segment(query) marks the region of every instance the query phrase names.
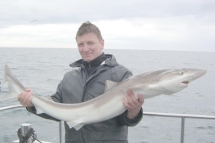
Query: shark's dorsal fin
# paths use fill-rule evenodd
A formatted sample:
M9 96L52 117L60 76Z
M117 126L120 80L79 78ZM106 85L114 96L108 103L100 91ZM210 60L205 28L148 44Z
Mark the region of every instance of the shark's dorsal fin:
M106 80L105 87L105 92L106 92L114 87L115 87L119 84L117 82L109 81L111 80Z

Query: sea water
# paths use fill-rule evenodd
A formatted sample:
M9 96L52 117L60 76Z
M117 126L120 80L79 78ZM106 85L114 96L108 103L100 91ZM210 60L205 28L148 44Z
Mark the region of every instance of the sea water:
M135 50L112 50L108 49L103 51L107 54L113 54L119 63L130 69L134 75L144 72L162 69L183 68L195 68L207 70L207 74L202 77L191 83L190 83L189 87L173 95L162 95L149 99L145 100L143 107L144 112L159 112L166 113L187 114L206 115L215 116L215 53L211 52L194 52L172 51L157 51ZM66 72L71 71L69 64L81 58L77 49L56 49L34 48L0 48L0 80L1 82L4 72L4 65L7 64L15 75L25 87L31 88L35 94L45 97L54 94L59 83ZM18 138L16 132L22 123L31 123L32 126L37 133L38 139L58 143L59 141L59 124L54 121L44 119L27 112L25 108L13 109L0 112L0 142L9 143ZM181 120L177 118L156 117L150 116L144 116L141 122L136 127L129 127L129 143L175 143L180 142L180 126ZM186 119L185 128L185 143L215 143L215 120ZM0 107L18 104L17 100L14 99L9 101L1 102ZM8 90L6 84L1 84L1 89L0 96L3 96Z

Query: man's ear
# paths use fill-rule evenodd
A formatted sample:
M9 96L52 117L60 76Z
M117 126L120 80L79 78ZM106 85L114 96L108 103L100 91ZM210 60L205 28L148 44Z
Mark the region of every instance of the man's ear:
M101 40L102 50L104 49L104 40L103 39Z

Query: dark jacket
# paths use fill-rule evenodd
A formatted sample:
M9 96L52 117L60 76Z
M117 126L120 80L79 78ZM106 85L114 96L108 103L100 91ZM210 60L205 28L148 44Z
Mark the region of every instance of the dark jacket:
M71 67L76 68L70 72L66 73L63 79L58 86L57 90L55 94L51 96L54 101L62 103L78 103L90 100L104 93L105 85L105 80L110 80L115 82L119 82L133 75L128 69L123 66L118 64L114 56L110 55L106 55L107 59L93 72L89 76L86 70L82 63L82 60L77 61L70 65ZM127 143L128 126L133 126L137 124L141 120L142 116L142 109L139 114L134 120L130 120L125 117L126 112L116 117L102 122L91 124L84 125L80 130L76 131L73 127L71 130L65 122L65 142L68 143L76 142L79 143L97 143L104 142L111 143L118 142L123 143ZM45 118L51 119L51 117L45 114L39 115ZM35 114L35 110L29 107L29 111Z

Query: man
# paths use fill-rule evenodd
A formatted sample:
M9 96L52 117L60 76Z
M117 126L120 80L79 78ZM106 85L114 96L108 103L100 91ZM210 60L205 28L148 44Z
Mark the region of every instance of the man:
M58 86L56 93L50 97L55 101L62 103L78 103L90 100L104 93L105 85L105 80L111 80L115 82L119 82L133 75L128 69L123 66L118 64L114 56L112 55L106 55L102 52L104 48L104 41L101 34L100 30L94 25L89 22L84 22L80 27L77 33L76 38L78 49L82 59L70 64L70 66L76 68L70 72L66 73L63 79ZM125 99L122 99L122 101L127 110L122 114L112 119L97 123L85 125L80 130L76 131L73 127L71 130L65 122L65 143L71 143L73 142L82 143L88 142L97 143L103 142L108 143L113 143L118 142L123 143L127 143L128 126L133 126L140 122L142 118L142 105L144 101L143 95L138 94L138 100L135 96L132 91L128 91ZM32 103L32 93L30 89L26 89L26 91L22 93L18 96L19 101L23 106L27 107L27 110L35 114L37 113ZM53 118L46 114L42 114L41 117L49 119L58 120Z

